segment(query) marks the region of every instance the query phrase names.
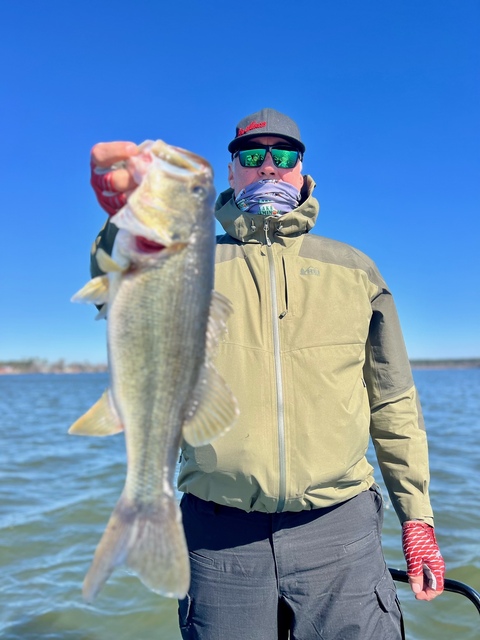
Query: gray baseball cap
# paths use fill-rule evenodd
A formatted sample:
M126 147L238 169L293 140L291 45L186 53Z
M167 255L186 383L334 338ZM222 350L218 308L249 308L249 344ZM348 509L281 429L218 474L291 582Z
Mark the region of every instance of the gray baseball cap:
M301 140L299 128L295 122L287 116L271 108L265 108L242 119L237 125L235 137L228 146L229 153L233 153L244 145L244 142L250 138L259 136L272 135L282 137L289 141L303 153L305 150L305 146Z

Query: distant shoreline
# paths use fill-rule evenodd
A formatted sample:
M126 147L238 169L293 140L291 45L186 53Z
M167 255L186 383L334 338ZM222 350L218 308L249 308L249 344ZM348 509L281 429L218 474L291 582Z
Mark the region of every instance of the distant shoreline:
M61 359L54 362L50 362L44 359L33 358L14 361L0 361L0 375L38 374L71 374L108 372L108 367L105 363L97 364L93 364L86 362L78 363L74 362L68 363L65 360Z
M0 361L0 375L39 374L67 374L90 373L101 373L108 372L108 364L72 363L68 363L63 360L52 362L36 358L14 361ZM426 369L432 370L449 369L473 369L480 368L480 358L474 358L470 359L410 359L411 368L415 370Z
M480 359L450 360L446 359L444 360L410 360L410 364L413 370L424 369L471 369L480 368Z

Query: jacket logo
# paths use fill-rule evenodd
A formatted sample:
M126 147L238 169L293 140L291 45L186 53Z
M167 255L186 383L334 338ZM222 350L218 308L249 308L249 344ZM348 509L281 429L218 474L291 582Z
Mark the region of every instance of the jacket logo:
M253 121L245 128L240 128L238 131L237 137L245 134L254 129L262 128L266 126L266 121L261 122L257 122Z
M310 267L306 269L302 268L301 267L300 275L312 275L319 276L320 274L320 270L316 268Z

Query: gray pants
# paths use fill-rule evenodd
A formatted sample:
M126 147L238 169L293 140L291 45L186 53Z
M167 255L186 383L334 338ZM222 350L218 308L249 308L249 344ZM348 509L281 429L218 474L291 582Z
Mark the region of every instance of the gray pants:
M274 514L252 513L203 501L191 495L184 495L181 503L185 530L190 553L192 580L188 596L179 603L180 628L184 640L383 640L401 640L403 636L403 622L394 584L384 560L380 539L383 516L382 499L376 490L369 490L335 507L302 512Z

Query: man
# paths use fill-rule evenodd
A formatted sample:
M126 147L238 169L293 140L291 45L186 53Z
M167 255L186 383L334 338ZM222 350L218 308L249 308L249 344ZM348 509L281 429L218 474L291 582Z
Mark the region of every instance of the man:
M380 540L383 503L365 455L371 435L389 494L403 527L403 543L411 586L418 599L431 600L443 590L444 565L435 539L428 490L429 474L426 437L421 413L392 297L372 260L350 246L308 233L314 225L320 207L312 194L315 185L311 177L302 175L303 144L297 124L274 109L264 109L242 119L228 148L233 156L228 168L230 189L219 195L215 213L226 232L217 242L215 287L235 305L225 340L220 344L216 365L240 402L241 418L228 434L209 445L195 449L184 443L179 481L184 525L190 553L192 581L188 596L178 604L182 638L208 640L275 640L288 637L297 640L391 640L403 637L403 624L394 585L383 558ZM110 214L116 212L135 185L127 171L119 163L137 150L126 143L97 144L92 151L92 183L101 204ZM99 245L110 252L116 229L108 222L93 247L92 275L99 274L94 252Z

